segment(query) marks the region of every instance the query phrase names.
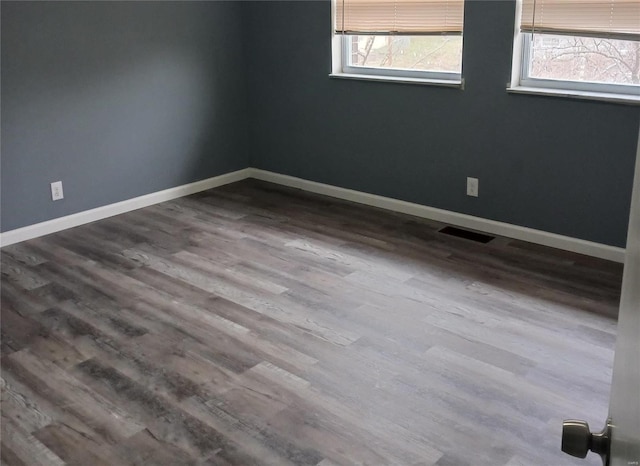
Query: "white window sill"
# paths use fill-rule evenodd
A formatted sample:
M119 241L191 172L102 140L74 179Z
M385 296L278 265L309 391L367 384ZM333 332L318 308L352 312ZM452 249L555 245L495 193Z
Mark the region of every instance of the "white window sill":
M609 93L602 93L587 91L567 90L561 89L543 88L516 86L507 88L507 93L538 95L588 100L592 100L631 105L640 105L640 95L617 94Z
M387 82L398 83L423 85L436 86L455 88L464 89L464 80L442 80L418 78L400 77L376 75L359 74L339 73L332 73L328 76L333 79L345 79L369 81Z

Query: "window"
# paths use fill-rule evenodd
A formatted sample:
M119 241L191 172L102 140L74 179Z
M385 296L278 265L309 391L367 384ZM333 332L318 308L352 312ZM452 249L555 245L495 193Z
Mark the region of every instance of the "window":
M335 0L335 29L340 59L336 72L349 75L372 76L382 78L439 81L446 84L460 84L462 72L462 40L464 0Z
M640 99L640 0L523 0L520 20L521 62L519 81L516 85L533 88L590 93L602 93Z

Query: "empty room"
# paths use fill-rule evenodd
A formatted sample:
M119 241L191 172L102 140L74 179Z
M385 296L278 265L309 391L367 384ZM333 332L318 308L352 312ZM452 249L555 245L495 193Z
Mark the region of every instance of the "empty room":
M0 226L1 295L1 465L258 465L483 466L640 465L640 321L640 0L266 0L262 1L1 1Z

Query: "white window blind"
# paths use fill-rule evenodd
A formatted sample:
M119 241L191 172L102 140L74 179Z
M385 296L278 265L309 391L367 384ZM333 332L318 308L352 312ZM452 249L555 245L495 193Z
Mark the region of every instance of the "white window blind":
M640 40L640 0L523 0L521 27L521 32L531 32L606 37L634 40Z
M336 0L336 22L335 29L337 33L348 34L369 34L384 35L403 34L408 35L447 34L461 34L463 30L464 0Z

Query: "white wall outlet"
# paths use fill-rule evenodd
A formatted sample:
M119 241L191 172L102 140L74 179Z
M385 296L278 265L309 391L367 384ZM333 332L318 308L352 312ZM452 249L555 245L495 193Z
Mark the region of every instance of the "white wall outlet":
M474 197L478 197L479 189L479 182L478 178L467 177L467 195L470 196Z
M64 198L63 190L62 181L51 182L51 193L52 199L53 201L60 200Z

